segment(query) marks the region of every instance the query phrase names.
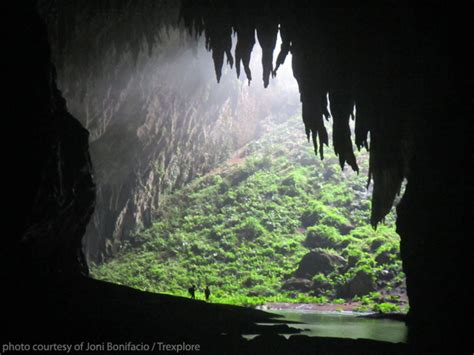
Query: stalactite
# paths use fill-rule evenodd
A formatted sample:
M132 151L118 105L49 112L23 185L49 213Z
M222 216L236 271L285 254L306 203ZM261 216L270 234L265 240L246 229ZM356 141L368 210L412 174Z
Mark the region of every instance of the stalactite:
M296 2L280 1L202 1L182 0L180 5L173 1L138 1L90 2L85 5L78 0L68 2L39 0L40 8L49 25L54 54L60 73L67 73L70 91L79 90L83 99L97 83L94 78L108 75L115 83L120 76L124 82L113 90L124 90L131 75L123 70L122 63L137 62L136 73L140 71L139 55L144 52L150 55L159 44L164 29L176 27L196 37L204 36L207 49L212 53L217 81L221 78L224 59L232 67L235 61L232 52L232 34L236 34L235 69L239 77L242 64L247 80L252 80L249 63L256 36L262 49L263 81L265 88L291 51L293 72L299 86L307 136L312 139L316 153L323 157L323 147L329 143L324 118L333 118L333 145L342 167L347 163L354 170L358 171L349 124L351 117L355 118L355 147L371 149L371 173L369 177L374 183L374 192L372 221L375 225L391 206L399 186L404 176L409 154L403 147L406 120L402 116L408 111L399 112L397 106L411 102L407 58L408 52L401 54L401 46L417 50L410 45L411 35L399 18L408 18L406 9L401 7L360 7L343 1L330 7L307 1ZM118 70L103 74L104 58L114 57ZM276 61L273 56L278 30L283 40ZM190 46L190 35L182 35L185 45ZM327 94L330 98L331 116L327 109ZM357 114L353 117L354 104Z
M237 62L236 70L239 76L241 55L252 51L247 39L252 31L248 26L247 15L263 13L262 18L256 17L254 26L264 55L262 60L264 87L268 86L270 74L275 75L290 51L292 55L293 72L299 86L307 137L312 139L315 150L323 158L323 147L329 143L323 117L333 119L333 143L335 152L339 157L341 168L347 163L353 170L358 171L349 124L351 118L355 119L355 146L368 149L370 132L372 158L369 179L374 181L372 222L375 226L389 211L406 172L403 167L409 159L409 150L402 153L403 129L405 123L403 117L396 117L397 107L403 100L393 83L402 72L397 63L400 59L395 41L409 42L407 33L403 33L401 24L396 20L405 11L400 8L380 8L376 10L367 8L356 8L345 3L341 6L327 7L320 4L290 4L283 1L254 5L244 1L237 11L232 1L219 3L220 11L230 10L229 18L238 38L236 54ZM189 10L186 26L197 33L201 29L194 24L203 24L205 29L209 26L206 20L193 19L193 12ZM282 41L280 50L273 70L273 53L278 23ZM217 31L213 28L213 36L227 36L227 31ZM330 97L331 116L327 110L327 93ZM358 112L354 116L354 105ZM208 50L215 50L211 44ZM183 3L184 9L189 3Z
M240 77L240 62L242 62L246 76L248 80L249 84L252 79L251 71L249 66L250 64L250 59L252 50L255 43L255 26L251 20L247 18L243 18L241 22L236 25L235 30L237 34L237 41L235 51L235 61L236 67L237 77Z
M273 54L276 43L278 31L278 24L275 22L268 22L263 19L259 20L261 21L257 21L256 29L258 40L262 49L262 58L263 76L264 88L268 87L269 84L270 74L273 73Z

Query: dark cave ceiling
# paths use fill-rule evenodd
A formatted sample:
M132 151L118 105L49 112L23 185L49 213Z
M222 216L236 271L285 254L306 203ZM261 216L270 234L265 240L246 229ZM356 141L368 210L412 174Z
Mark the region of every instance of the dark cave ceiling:
M374 226L388 213L408 171L407 166L412 152L413 128L424 95L421 83L426 59L432 49L424 50L430 40L421 35L425 22L420 21L420 10L387 1L375 7L367 4L361 7L345 1L334 2L331 6L312 1L181 1L117 1L85 2L74 0L69 2L53 1L39 1L40 11L48 23L54 58L59 71L68 71L76 81L78 90L85 91L94 81L94 74L104 69L101 64L103 56L115 56L119 61L127 52L132 63L141 51L151 52L170 27L181 29L183 46L195 46L197 42L191 39L204 36L207 49L211 52L218 82L225 60L240 76L241 66L249 81L253 79L249 65L252 50L258 41L262 49L263 82L266 87L271 77L278 74L278 68L291 51L293 73L298 83L307 138L312 139L316 153L323 157L323 147L329 143L326 121L331 114L333 124L332 146L339 158L341 167L347 164L357 171L358 167L353 150L353 138L356 147L370 149L370 167L369 178L374 184L371 222ZM349 125L351 119L355 120L355 133L353 137ZM281 48L275 48L279 31L282 41ZM237 43L232 54L232 38L235 34ZM327 111L329 97L331 113Z

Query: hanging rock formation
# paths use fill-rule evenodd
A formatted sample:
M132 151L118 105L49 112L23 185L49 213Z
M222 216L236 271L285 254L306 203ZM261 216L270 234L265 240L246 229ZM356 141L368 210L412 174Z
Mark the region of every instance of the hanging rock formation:
M186 28L197 34L205 33L208 49L215 53L212 43L222 43L230 41L232 32L227 29L215 30L215 21L223 21L235 31L237 38L235 55L237 59L236 74L240 74L239 60L250 56L255 32L263 53L262 63L264 87L268 86L270 73L277 75L278 66L285 61L287 54L291 51L293 71L299 85L305 126L308 139L312 138L315 150L323 157L323 146L328 144L328 136L323 119L333 118L333 139L334 149L340 160L341 168L347 163L358 172L349 126L350 118L356 119L355 141L358 148L364 147L371 150L371 168L369 179L374 181L372 220L374 226L388 213L407 173L407 165L410 158L410 112L415 99L410 84L405 81L404 72L413 66L406 62L413 47L413 29L399 22L401 17L411 19L412 10L399 6L368 8L358 8L342 2L329 7L308 2L264 1L256 3L248 1L211 3L204 1L197 12L193 1L183 1L181 17ZM282 38L281 49L273 69L273 56L278 29ZM217 49L218 56L213 56L216 67L216 75L219 81L223 52ZM370 131L370 144L367 138ZM251 80L249 71L246 76ZM358 108L355 115L354 105ZM392 84L397 79L397 86ZM329 93L330 105L327 99Z

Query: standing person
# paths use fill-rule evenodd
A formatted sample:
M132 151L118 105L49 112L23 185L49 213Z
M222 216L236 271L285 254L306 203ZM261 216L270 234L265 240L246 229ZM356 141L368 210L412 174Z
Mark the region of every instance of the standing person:
M207 284L204 293L205 291L205 297L206 301L208 301L210 296L211 292L208 285Z
M188 291L192 299L195 299L195 293L196 287L197 286L193 285L188 289Z

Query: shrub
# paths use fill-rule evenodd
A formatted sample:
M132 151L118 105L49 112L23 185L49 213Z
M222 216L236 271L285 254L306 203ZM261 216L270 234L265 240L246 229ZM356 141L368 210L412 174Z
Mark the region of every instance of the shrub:
M239 239L250 240L254 240L266 233L266 230L255 217L247 217L242 223L235 228L235 232Z
M337 228L341 234L346 234L353 228L348 219L343 216L338 210L329 208L325 208L326 215L322 217L320 223L333 227Z
M340 243L342 239L337 229L333 227L324 225L316 225L308 228L306 238L304 242L304 245L309 248L336 248Z
M324 162L316 158L310 146L297 143L300 136L293 127L301 118L297 117L284 123L283 130L276 130L245 149L245 163L224 165L214 173L195 179L182 188L163 196L151 229L137 231L131 238L130 244L125 244L117 257L101 265L91 266L91 272L95 277L143 289L186 296L188 284L195 283L200 287L207 282L211 285L213 301L245 305L254 305L269 301L316 302L325 299L313 295L335 297L339 288L351 282L360 271L369 281L382 280L382 269L394 276L384 281L388 287L395 287L403 282L401 263L397 258L399 241L392 224L379 226L376 231L368 225L369 206L365 186L367 164L366 157L360 161L361 175L356 175L347 170L341 174L336 155L328 151ZM334 259L340 255L345 259L329 270L327 275L308 273L308 287L303 295L297 291L281 291L284 281L293 278L308 250L303 245L304 238L308 247L323 247L322 252ZM383 252L390 257L389 263L380 264ZM366 295L368 308L377 300ZM370 245L376 240L380 240L382 245Z
M372 308L375 312L376 311L383 313L399 312L401 311L400 306L390 303L382 303L378 304L374 304Z
M302 214L301 219L302 225L305 227L313 226L317 223L319 223L320 219L324 217L325 213L325 207L321 202L313 200L308 208L305 209Z

